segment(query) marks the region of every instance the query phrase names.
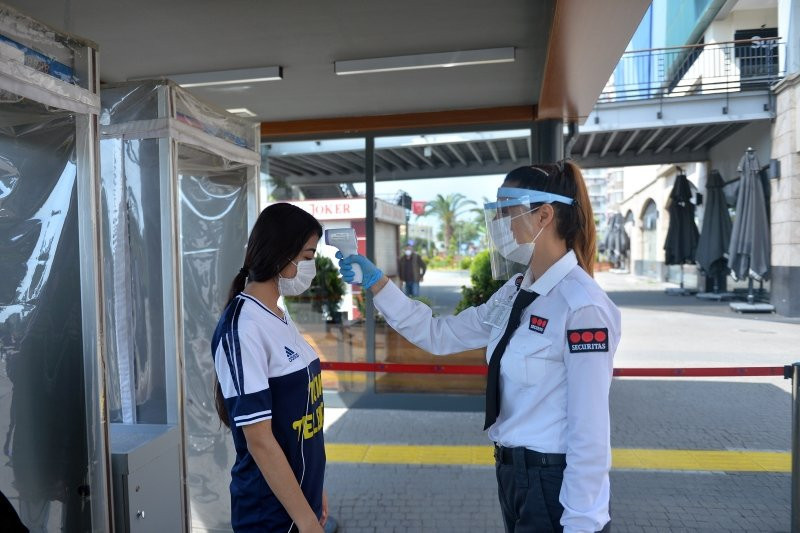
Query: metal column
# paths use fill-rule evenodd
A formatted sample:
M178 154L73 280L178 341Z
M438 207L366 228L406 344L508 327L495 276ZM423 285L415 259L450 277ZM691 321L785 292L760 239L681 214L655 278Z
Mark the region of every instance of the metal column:
M800 395L798 394L800 387L800 363L796 362L790 366L784 367L784 378L792 378L792 427L791 462L792 471L791 484L791 533L800 533L800 404Z
M563 122L560 120L548 119L534 122L531 128L531 141L532 164L544 164L553 163L564 158Z
M375 222L374 218L375 196L375 178L374 174L375 142L375 135L368 135L365 139L365 170L366 192L366 257L375 262ZM366 362L374 363L376 359L375 346L375 311L372 294L369 290L361 288L365 299L366 341ZM366 394L375 394L375 373L367 373Z

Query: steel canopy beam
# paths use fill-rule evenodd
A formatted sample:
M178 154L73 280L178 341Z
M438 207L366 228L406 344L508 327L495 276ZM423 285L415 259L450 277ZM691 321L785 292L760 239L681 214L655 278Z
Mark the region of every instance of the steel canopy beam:
M485 141L492 156L496 163L500 164L500 161L497 149L491 140L486 140L488 141Z
M685 129L681 127L679 127L674 129L674 131L668 135L664 141L658 146L654 153L657 154L661 152L672 140Z
M632 143L641 132L642 130L638 129L632 131L626 140L618 153L618 157L624 155Z
M453 155L465 166L468 164L463 154L461 153L456 144L446 144L446 146Z
M473 142L469 142L467 143L466 143L469 149L477 161L482 165L484 164L484 163L483 159L478 151L474 145Z
M511 159L516 163L517 161L517 157L515 148L511 139L506 139L507 148L508 148Z
M601 151L600 156L601 158L605 156L613 142L619 131L616 130L612 132L611 133L607 141Z
M592 132L593 133L590 133L583 150L582 157L586 158L591 149L591 147L595 138L596 133Z
M695 131L694 131L682 139L678 145L672 151L678 151L682 149L687 145L699 135L707 130L713 126L698 126L700 127L695 127Z
M656 128L653 132L645 141L639 148L636 152L636 156L642 154L657 136L662 132L662 128Z

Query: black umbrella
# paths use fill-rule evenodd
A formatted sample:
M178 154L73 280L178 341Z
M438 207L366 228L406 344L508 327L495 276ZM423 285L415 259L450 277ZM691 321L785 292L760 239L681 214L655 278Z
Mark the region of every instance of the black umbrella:
M747 277L757 280L765 279L769 275L770 263L770 233L765 196L759 173L760 169L759 162L754 152L748 150L742 158L739 165L741 176L736 207L736 215L732 230L729 251L728 266L734 279L743 279Z
M699 235L694 219L695 207L691 201L692 197L691 186L685 174L679 174L676 178L675 183L671 192L668 205L669 223L666 240L664 245L665 255L665 264L670 265L681 265L689 263L694 263Z
M694 219L695 206L691 201L692 195L691 186L686 176L681 173L676 178L668 203L669 223L667 235L664 246L665 254L665 265L681 265L680 289L677 294L687 294L684 290L684 276L683 265L687 263L694 263L699 234ZM674 291L668 289L668 294Z
M711 172L706 187L706 203L702 229L697 247L696 260L702 271L708 276L714 279L715 292L718 292L718 280L728 272L727 262L732 226L723 189L726 184L717 170Z
M604 250L609 256L610 260L614 263L616 268L621 268L623 260L627 257L630 249L630 240L624 228L625 220L622 214L618 213L612 217L604 242Z

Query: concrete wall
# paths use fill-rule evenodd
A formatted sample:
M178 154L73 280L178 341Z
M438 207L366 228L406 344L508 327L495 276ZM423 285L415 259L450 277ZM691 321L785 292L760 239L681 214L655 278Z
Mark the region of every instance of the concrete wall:
M776 89L777 118L772 128L772 157L780 161L781 169L781 178L771 180L772 275L772 302L779 314L790 316L800 316L800 73L796 73L783 81Z
M712 148L709 152L711 169L718 170L726 182L738 178L737 166L748 147L752 147L755 151L761 165L768 165L772 147L771 132L772 126L770 122L764 120L757 122L751 123Z
M721 20L716 20L711 23L704 36L706 43L731 41L734 37L735 30L754 29L762 27L773 28L778 27L778 10L774 7L770 8L746 10L738 10L734 9L728 16Z

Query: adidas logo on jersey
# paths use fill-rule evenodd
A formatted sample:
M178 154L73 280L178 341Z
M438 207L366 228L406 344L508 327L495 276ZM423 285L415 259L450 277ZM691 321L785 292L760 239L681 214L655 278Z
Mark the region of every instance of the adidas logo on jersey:
M290 363L299 357L299 354L296 352L287 347L285 347L285 352Z

